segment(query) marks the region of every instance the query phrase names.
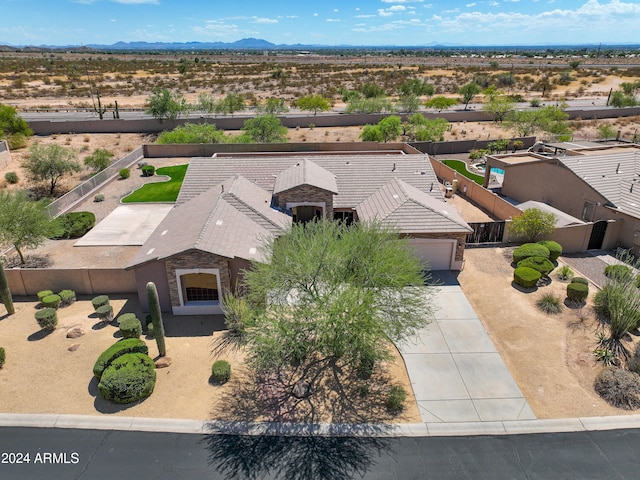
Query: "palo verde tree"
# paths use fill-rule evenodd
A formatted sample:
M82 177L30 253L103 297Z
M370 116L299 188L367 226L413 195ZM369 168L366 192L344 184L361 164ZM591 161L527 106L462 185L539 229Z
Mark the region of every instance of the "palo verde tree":
M56 188L62 177L68 174L81 171L81 166L77 160L77 154L75 150L65 148L55 144L46 145L36 144L30 147L29 154L22 164L30 180L37 183L44 182L48 183L49 195L53 196Z
M499 123L503 122L509 113L514 110L515 103L511 97L503 94L491 94L488 101L482 105L482 110L493 115L494 121Z
M425 104L426 108L433 108L439 111L446 110L458 103L457 100L450 98L442 96L435 96L428 100Z
M534 242L540 237L551 233L555 230L556 216L552 213L545 212L536 208L530 208L525 210L522 214L513 218L510 227L510 231L518 237L522 238L527 242Z
M107 168L111 164L111 160L113 156L113 153L103 148L99 148L94 151L90 156L85 157L84 162L85 165L93 169L96 173L101 171Z
M468 104L473 100L473 98L481 92L480 86L474 82L471 82L464 85L459 88L458 92L462 97L462 102L465 106L465 110L469 109L468 108Z
M320 95L315 95L311 96L307 96L299 98L295 103L296 106L302 110L307 111L313 112L313 115L316 116L318 112L329 111L331 107L331 103L330 100Z
M54 229L49 215L43 203L30 200L24 193L6 193L0 193L0 244L9 244L13 245L20 258L21 263L25 264L23 249L33 249L43 244L47 237L52 234Z
M161 122L165 120L174 120L187 111L187 104L185 99L181 96L167 89L161 89L157 88L147 97L145 113L151 115Z
M243 125L244 134L237 138L237 141L251 143L284 143L287 139L287 128L283 126L280 120L274 115L262 115L246 120Z
M242 322L251 360L258 372L275 373L292 387L305 383L307 393L312 393L319 376L308 373L312 371L330 372L339 380L345 369L357 369L363 366L373 367L376 362L390 357L389 341L398 342L425 326L432 308L433 287L425 287L424 266L396 231L375 223L359 222L350 226L343 222L321 220L292 226L282 235L263 244L263 253L268 262L252 264L243 279L249 313L245 313L249 321ZM302 367L284 376L292 364Z
M6 105L0 104L0 140L6 140L10 148L13 149L24 147L26 144L26 138L32 134L32 132L29 128L27 122L17 114L17 110L13 107Z
M449 123L446 119L442 118L427 119L421 114L417 113L410 116L403 126L404 128L404 134L408 141L444 141L444 134L449 127Z

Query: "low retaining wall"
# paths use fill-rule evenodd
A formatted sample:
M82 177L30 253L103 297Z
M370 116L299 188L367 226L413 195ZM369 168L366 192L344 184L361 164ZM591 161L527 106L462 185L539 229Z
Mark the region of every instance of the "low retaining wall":
M5 269L7 280L11 291L14 296L23 296L36 295L38 291L47 290L58 292L64 289L74 290L77 294L92 295L123 293L137 293L136 281L134 272L121 269Z

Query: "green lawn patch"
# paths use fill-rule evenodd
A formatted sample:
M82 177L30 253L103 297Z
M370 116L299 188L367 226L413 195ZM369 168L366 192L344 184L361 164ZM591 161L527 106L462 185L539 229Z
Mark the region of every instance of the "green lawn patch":
M443 160L442 162L449 167L478 184L483 186L484 177L473 173L468 171L466 163L462 161L458 160Z
M162 202L175 202L180 191L188 166L188 164L175 166L163 167L156 170L156 174L169 176L170 180L163 182L150 183L145 185L133 192L122 200L123 203Z

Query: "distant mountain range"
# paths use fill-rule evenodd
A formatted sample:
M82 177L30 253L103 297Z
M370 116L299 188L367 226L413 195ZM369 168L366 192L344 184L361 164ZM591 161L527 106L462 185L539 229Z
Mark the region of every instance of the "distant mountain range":
M51 45L29 46L0 46L0 51L24 50L29 51L43 49L51 49L56 50L65 49L77 51L88 50L121 51L191 51L214 50L312 50L345 49L361 50L372 49L391 49L395 50L404 49L409 50L416 49L445 50L449 49L476 50L514 49L519 50L552 49L565 49L598 48L598 44L571 45L505 46L465 46L443 43L432 43L424 45L408 46L365 46L343 45L315 45L293 44L275 44L263 39L245 38L234 42L118 42L111 45L96 44L57 46ZM606 48L620 47L625 48L635 48L639 45L606 45Z

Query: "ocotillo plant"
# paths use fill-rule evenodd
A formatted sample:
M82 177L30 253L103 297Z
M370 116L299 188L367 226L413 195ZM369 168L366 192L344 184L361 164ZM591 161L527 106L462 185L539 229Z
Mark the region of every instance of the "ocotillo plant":
M154 335L157 343L159 354L162 357L166 355L166 349L163 323L157 290L155 284L152 282L148 282L146 287L147 289L147 295L150 313L152 320Z
M12 297L8 284L7 278L3 268L3 263L0 259L0 300L4 305L6 309L8 314L11 315L15 313Z

